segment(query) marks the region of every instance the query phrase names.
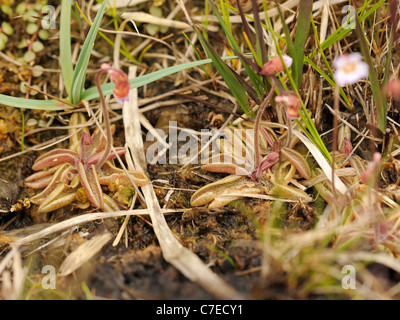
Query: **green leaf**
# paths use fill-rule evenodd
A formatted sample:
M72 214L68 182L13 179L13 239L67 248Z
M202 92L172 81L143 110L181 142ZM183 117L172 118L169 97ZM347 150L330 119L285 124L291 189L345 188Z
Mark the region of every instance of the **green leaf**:
M264 35L262 29L257 0L252 0L254 19L256 34L256 50L259 60L263 62L261 63L264 64L268 61L266 46L264 39Z
M19 108L56 111L69 108L71 107L56 100L42 100L28 99L8 96L6 95L0 94L0 98L1 104ZM130 80L130 88L133 89L153 82L175 73L191 68L204 65L212 62L212 59L203 59L205 60L196 61L174 66L135 78ZM96 86L84 91L81 96L81 100L89 101L100 97ZM108 83L101 86L104 95L112 94L112 92L115 86L114 83ZM230 56L220 58L223 60L237 59L237 56Z
M221 26L234 52L238 55L248 75L253 86L256 91L259 98L262 98L263 92L263 88L262 77L258 76L256 72L248 63L245 59L243 59L240 47L236 41L229 27L222 18L217 9L214 3L210 0L210 4L215 15L218 19ZM257 99L254 101L258 102ZM225 82L227 80L224 78Z
M28 99L8 96L6 95L0 94L0 98L1 104L14 107L21 108L29 109L44 110L53 110L51 111L61 110L65 109L69 107L56 100L42 100Z
M297 88L300 88L303 73L304 53L304 49L305 43L308 37L310 26L310 22L312 10L313 2L312 0L301 0L300 3L297 25L296 36L294 45L294 49L295 55L291 58L293 58L293 64L292 68L293 72L293 77Z
M71 94L71 89L73 76L73 72L71 52L71 39L70 35L71 15L71 0L62 0L61 4L60 25L60 40L59 44L60 48L60 61L63 80L66 91L68 96L72 95Z
M330 65L327 60L323 50L322 51L320 41L319 39L317 29L313 20L314 19L311 20L315 38L319 51L323 61L324 61L325 66L329 72L331 78L330 78L318 67L306 56L304 56L305 62L307 62L319 73L324 77L326 81L327 81L332 85L330 86L335 87L335 83L332 79L334 74L332 69ZM352 112L354 111L354 107L353 103L350 103L350 101L344 91L343 88L340 88L339 91L342 98L345 102L345 105L351 113Z
M334 44L335 42L339 41L345 37L346 35L352 31L353 30L349 28L344 30L343 26L341 26L335 30L321 45L321 49L324 51ZM369 1L365 1L363 6L358 12L360 22L364 21L367 18L373 13L382 5L387 1L385 0L380 0L363 15L362 14L367 7L371 2L371 0ZM318 51L318 49L315 49L308 57L313 58Z
M387 120L386 109L386 105L382 102L384 102L384 97L381 90L378 77L371 57L369 51L369 47L366 41L364 31L362 27L358 18L356 16L356 30L359 41L362 54L365 60L369 67L369 79L374 100L377 108L379 129L385 134Z
M129 80L131 85L130 87L131 89L140 87L158 80L178 72L191 68L203 65L214 62L210 59L205 59L203 60L195 61L187 63L174 66L164 69L160 70ZM99 97L98 91L96 87L91 88L86 90L82 93L82 100L89 101L95 99ZM104 95L112 94L112 92L115 86L113 83L108 83L101 86ZM220 59L225 60L235 59L239 57L235 56L230 56L228 57L223 57Z
M213 62L215 66L223 78L242 109L246 114L246 115L250 116L249 105L247 95L245 90L233 73L229 68L218 55L214 50L207 40L203 36L202 34L196 27L194 28L203 47L206 52Z
M288 52L291 57L294 57L295 55L295 50L293 42L291 38L290 31L287 24L286 25L285 19L280 9L279 3L276 1L275 0L276 6L276 7L278 10L279 17L280 17L283 28L283 30L285 34L286 42L288 48Z
M335 87L335 81L333 80L320 68L312 61L306 56L305 57L305 62L311 65L320 75L321 76L333 87ZM346 103L346 107L350 105L350 102L348 98L343 89L341 87L339 91L342 98Z
M103 2L95 18L87 36L77 61L73 77L71 91L71 99L72 103L77 104L80 102L86 76L86 72L88 64L90 59L91 53L100 24L106 8L107 1L103 1Z

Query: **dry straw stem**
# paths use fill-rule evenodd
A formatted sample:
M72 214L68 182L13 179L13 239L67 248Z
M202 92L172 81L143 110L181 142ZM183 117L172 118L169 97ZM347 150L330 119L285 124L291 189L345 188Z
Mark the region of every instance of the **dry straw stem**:
M191 28L187 23L180 21L157 17L147 13L143 12L125 12L120 16L124 19L132 20L137 22L148 23L163 26L179 29L191 29Z
M110 7L115 8L119 8L132 7L144 2L146 2L149 0L108 0L108 3ZM96 12L98 12L101 6L101 4L95 4L92 9Z
M58 232L71 228L75 226L87 223L92 221L101 219L114 218L123 216L140 215L148 215L148 209L137 209L135 210L126 210L110 212L100 212L90 213L72 218L68 219L45 228L39 231L19 239L13 242L11 246L16 248L25 245L30 244L35 241L51 235ZM173 213L182 212L183 210L166 209L161 211L164 214L169 214Z
M142 188L143 192L151 219L154 231L160 244L164 259L173 265L189 279L198 283L215 297L221 299L243 299L243 297L233 288L227 284L217 275L213 272L201 261L197 255L181 245L170 229L167 224L152 186L151 182ZM137 89L130 90L130 101L124 103L123 111L123 115L126 137L136 169L145 172L147 167L141 134L140 120L137 116L139 113L137 102ZM136 67L131 67L129 71L129 78L135 77L136 73Z
M284 3L280 4L282 12L289 9L295 9L298 7L301 0L289 0ZM313 3L313 11L316 11L322 8L328 0L320 0ZM277 17L279 15L278 8L274 7L266 11L269 18ZM239 14L234 16L230 16L229 21L234 24L237 23L243 23ZM348 2L348 0L329 0L329 4L333 6L334 5L345 2ZM213 15L208 15L208 22L218 22L218 18ZM261 11L259 15L261 20L265 20L265 12ZM251 22L251 19L255 19L253 14L246 15L248 21ZM204 17L200 16L193 16L193 20L200 20Z
M59 269L59 276L66 276L70 274L79 268L93 257L111 240L112 236L110 232L106 231L101 234L95 235L89 240L88 240L81 245L68 255L62 263Z
M326 175L331 182L334 180L335 187L337 191L338 191L343 195L347 193L347 188L337 175L335 173L332 178L332 171L331 166L326 159L319 150L307 137L297 130L293 129L293 134L296 135L307 148L313 156L314 158Z
M6 256L0 264L0 277L2 280L2 284L0 292L0 299L15 300L19 297L22 291L27 271L23 267L21 257L19 251L14 247ZM12 260L12 269L13 273L12 278L10 272L5 269Z

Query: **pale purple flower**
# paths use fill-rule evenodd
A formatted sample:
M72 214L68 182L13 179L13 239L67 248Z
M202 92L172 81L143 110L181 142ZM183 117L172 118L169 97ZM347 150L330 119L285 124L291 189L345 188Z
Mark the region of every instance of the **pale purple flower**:
M336 70L334 74L334 78L337 85L341 87L348 85L354 84L362 79L364 79L368 76L369 70L369 65L362 61L362 55L359 53L352 53L350 54L344 54L336 58L333 62L333 64Z

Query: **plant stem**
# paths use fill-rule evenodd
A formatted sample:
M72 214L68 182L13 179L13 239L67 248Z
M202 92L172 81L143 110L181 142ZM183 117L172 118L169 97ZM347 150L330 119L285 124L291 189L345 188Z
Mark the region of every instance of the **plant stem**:
M260 151L259 140L260 124L262 117L263 114L267 105L273 94L275 89L275 81L273 77L270 77L272 84L271 88L267 96L262 103L258 112L257 115L254 128L254 135L255 161L255 168L259 170L260 160Z
M21 151L24 151L25 148L24 143L25 127L25 122L24 109L21 109Z
M100 101L103 114L104 124L106 136L106 144L104 152L102 157L96 164L96 169L100 169L104 164L107 160L110 153L113 141L110 123L109 115L107 107L100 83L100 76L107 70L103 69L100 69L96 76L96 85L99 92Z
M337 142L338 128L338 124L339 102L339 86L335 85L334 98L334 106L333 131L332 152L332 193L334 198L336 199L335 176L335 157L338 141Z
M286 142L286 147L289 148L290 148L290 146L292 142L292 120L287 116L286 115L287 119L288 129L288 134Z

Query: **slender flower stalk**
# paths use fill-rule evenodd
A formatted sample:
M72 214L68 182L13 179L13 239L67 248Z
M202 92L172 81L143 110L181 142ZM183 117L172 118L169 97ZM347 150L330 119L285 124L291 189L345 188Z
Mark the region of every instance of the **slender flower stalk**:
M264 100L260 107L260 109L258 110L254 128L254 137L255 159L255 168L258 169L260 165L260 149L259 142L260 124L262 117L263 114L274 92L275 88L275 81L273 77L270 77L272 84L271 88L267 96Z
M335 163L336 153L338 142L337 143L338 136L337 127L338 129L338 124L339 102L339 86L337 85L335 86L334 97L334 113L333 124L334 132L333 130L332 151L332 193L335 199L336 198L335 177Z
M334 92L334 102L333 127L332 160L332 189L333 195L336 199L336 193L334 180L335 168L335 156L337 148L338 143L337 139L338 133L338 125L339 103L339 88L347 85L351 85L356 83L362 79L366 78L369 73L369 65L362 61L362 55L359 53L352 53L350 54L345 54L337 57L333 62L335 69L334 77L336 84Z
M103 93L101 88L100 79L101 75L106 72L110 75L110 79L115 83L115 87L113 91L115 97L118 103L122 105L125 100L126 102L129 98L129 94L130 84L127 75L121 71L117 69L113 68L107 64L102 64L101 67L96 76L96 85L98 90L103 114L106 137L107 143L102 157L96 164L96 169L101 168L107 160L110 153L113 141L108 110Z
M260 165L260 148L259 144L260 124L263 114L268 104L274 93L276 84L274 75L285 70L285 64L288 69L292 65L293 59L287 55L283 55L281 60L279 56L271 60L264 64L259 74L265 76L269 77L271 81L271 88L267 96L262 103L257 113L254 129L254 139L255 157L254 162L255 164L254 169L255 174L252 178L259 179L262 169L262 162Z

